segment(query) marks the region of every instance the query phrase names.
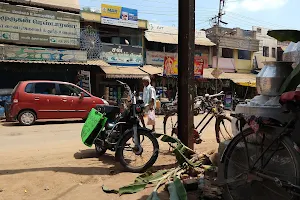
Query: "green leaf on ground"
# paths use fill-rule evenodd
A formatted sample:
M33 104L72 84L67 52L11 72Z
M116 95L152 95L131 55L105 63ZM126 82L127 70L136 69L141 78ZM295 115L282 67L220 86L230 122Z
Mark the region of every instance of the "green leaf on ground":
M141 182L149 184L147 183L153 183L159 181L163 178L163 175L167 173L170 170L160 170L155 173L150 172L146 172L142 174L135 179L135 183Z
M102 184L102 188L103 192L108 193L112 193L117 194L120 192L117 190L113 189L109 189L103 185Z
M162 136L161 141L165 142L172 143L182 144L183 143L179 140L175 138L168 135L163 135L163 138Z
M179 199L180 200L187 200L187 194L184 186L180 179L177 178L179 177L175 177L174 179L174 183L176 190L177 195Z
M148 196L147 200L160 200L159 196L158 198L158 193L154 191L153 191L149 197Z
M170 200L180 200L177 194L176 187L174 182L170 182L168 185L168 189L170 196Z
M144 190L147 184L148 183L140 182L136 182L136 183L126 186L122 187L119 189L119 193L120 195L125 194L133 194L138 192Z

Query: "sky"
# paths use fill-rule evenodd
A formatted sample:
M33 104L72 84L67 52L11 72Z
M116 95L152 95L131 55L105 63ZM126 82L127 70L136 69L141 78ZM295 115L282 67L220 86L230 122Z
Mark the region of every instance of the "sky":
M224 7L225 14L221 20L229 23L222 26L232 28L239 27L244 29L251 30L253 26L259 26L271 29L300 29L300 24L296 18L300 5L300 0L225 0L225 9ZM79 0L81 7L90 7L93 9L100 10L102 3L121 6L136 9L138 10L138 18L147 20L150 22L162 25L173 26L178 27L178 0ZM210 19L218 13L219 4L219 0L196 0L196 20L195 24L197 29L207 28L211 27L212 23Z

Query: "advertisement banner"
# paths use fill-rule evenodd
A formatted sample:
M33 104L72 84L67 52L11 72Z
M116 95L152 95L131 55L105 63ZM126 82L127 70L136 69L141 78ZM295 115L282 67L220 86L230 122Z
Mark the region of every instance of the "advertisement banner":
M164 75L167 76L177 76L178 74L178 61L177 57L170 57L166 56L164 60ZM195 56L194 61L194 73L195 77L203 77L203 68L207 68L208 66L208 58L205 56Z
M85 90L91 93L91 86L90 75L90 71L81 70L80 73L81 78L80 83L80 85L79 86Z
M142 49L143 48L139 46L121 45L104 43L103 45L102 43L102 48L101 59L110 64L122 65L126 66L127 65L141 65L143 62Z
M101 7L101 23L104 24L119 26L134 28L138 28L138 12L136 9L132 9L119 6L115 6L106 4L102 4Z
M80 16L75 14L58 12L34 8L28 7L24 7L6 4L0 4L0 42L9 42L17 44L23 44L44 46L65 47L80 48Z
M146 54L146 64L153 65L162 66L164 65L164 61L165 57L177 57L177 53L158 52L154 51L147 51Z
M21 60L40 61L71 62L87 62L87 54L85 51L75 50L68 50L56 49L46 48L28 47L8 45L7 45L2 48L0 48L0 57L3 57L3 59L8 60Z

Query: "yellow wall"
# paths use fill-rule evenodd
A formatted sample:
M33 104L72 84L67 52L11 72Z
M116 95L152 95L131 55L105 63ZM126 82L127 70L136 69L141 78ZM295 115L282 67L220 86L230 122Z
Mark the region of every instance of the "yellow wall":
M253 63L253 57L254 55L252 51L251 53L251 60L244 60L238 59L238 51L236 48L234 51L234 57L235 67L238 73L250 73L252 69Z
M90 21L94 22L101 23L101 13L97 13L81 11L81 18L85 21ZM147 20L140 20L139 18L138 23L138 27L141 29L147 29Z

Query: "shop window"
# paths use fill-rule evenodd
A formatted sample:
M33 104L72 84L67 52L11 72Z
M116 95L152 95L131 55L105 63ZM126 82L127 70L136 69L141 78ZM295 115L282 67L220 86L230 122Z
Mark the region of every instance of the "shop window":
M233 58L233 49L226 48L222 48L222 57L225 58Z
M74 86L66 84L59 84L60 94L60 95L71 96L79 96L81 92L82 92L84 91ZM89 95L84 92L84 96L87 97L89 97Z
M262 31L262 29L261 28L257 28L257 33L261 33Z
M165 47L165 52L167 52L176 53L177 51L177 45L170 44L166 44Z
M272 57L275 58L276 58L276 49L274 48L272 48Z
M37 83L35 84L35 88L34 92L37 94L47 94L52 95L50 94L55 95L56 93L55 84L53 83Z
M251 60L251 52L246 50L238 50L238 59L247 60Z
M269 47L265 46L263 46L263 56L265 57L269 57Z
M101 42L106 43L112 43L112 38L110 37L101 37Z

